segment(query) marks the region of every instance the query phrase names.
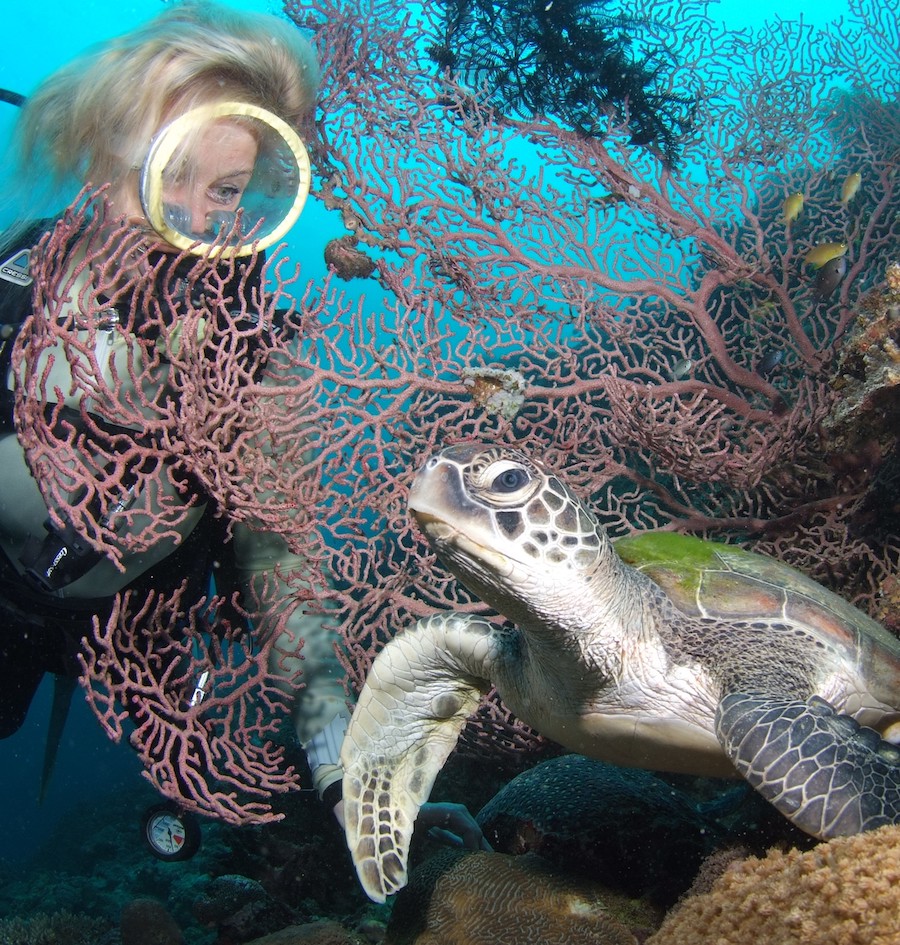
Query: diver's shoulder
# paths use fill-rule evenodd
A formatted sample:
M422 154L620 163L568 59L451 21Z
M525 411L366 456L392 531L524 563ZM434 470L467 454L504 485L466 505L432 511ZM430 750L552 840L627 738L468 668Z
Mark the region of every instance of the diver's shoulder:
M53 217L21 224L0 234L0 325L16 325L21 323L30 311L32 295L32 279L30 273L31 254L34 247L55 222Z

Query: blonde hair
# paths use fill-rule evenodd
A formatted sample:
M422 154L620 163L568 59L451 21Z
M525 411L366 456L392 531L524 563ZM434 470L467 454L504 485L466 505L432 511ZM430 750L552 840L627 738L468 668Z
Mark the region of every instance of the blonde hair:
M47 78L27 100L17 125L17 152L21 165L18 186L25 176L37 185L51 183L59 192L86 183L119 185L141 165L153 136L165 122L198 105L236 99L268 109L297 129L310 125L319 73L313 49L292 24L271 15L240 12L218 4L188 0L172 7L143 26L93 48Z

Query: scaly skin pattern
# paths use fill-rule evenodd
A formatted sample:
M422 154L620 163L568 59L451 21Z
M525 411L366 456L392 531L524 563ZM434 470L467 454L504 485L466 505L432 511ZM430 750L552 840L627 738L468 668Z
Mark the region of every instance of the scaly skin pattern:
M861 727L851 716L837 714L829 704L815 695L805 701L776 698L750 693L734 693L724 696L717 715L717 726L724 748L742 776L793 823L811 835L824 838L855 834L900 821L900 752L871 729Z
M442 614L420 620L414 628L395 637L375 660L358 701L342 747L344 817L346 838L361 882L370 899L380 902L407 883L406 861L416 815L429 796L436 777L457 741L460 731L489 686L492 654L497 644L497 628L477 617Z
M900 642L842 600L781 563L722 545L674 536L628 539L622 546L623 561L593 513L557 478L524 455L507 447L468 444L449 448L426 462L412 486L409 506L442 561L474 593L515 623L515 629L497 627L479 616L443 614L423 620L391 641L377 658L359 700L342 753L348 843L366 892L379 902L406 883L406 857L415 818L466 719L491 683L517 717L572 751L628 766L690 773L741 776L804 831L824 839L900 822L900 751L880 736L900 719Z

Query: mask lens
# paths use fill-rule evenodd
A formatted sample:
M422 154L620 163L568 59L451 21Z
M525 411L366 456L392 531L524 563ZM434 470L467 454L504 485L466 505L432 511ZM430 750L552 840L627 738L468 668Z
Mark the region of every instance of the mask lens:
M163 217L168 227L196 241L209 242L228 239L233 245L242 238L243 228L239 222L237 213L228 211L216 211L205 213L202 218L202 229L196 229L196 224L188 208L179 204L163 202Z
M300 213L310 187L308 154L294 130L266 110L240 103L225 103L194 109L172 122L154 140L141 174L141 199L147 218L164 239L180 248L189 248L198 253L242 255L274 243L284 235Z
M238 214L230 211L215 211L206 215L206 228L204 232L214 239L223 238L230 235L235 240L242 238L242 227L238 221Z

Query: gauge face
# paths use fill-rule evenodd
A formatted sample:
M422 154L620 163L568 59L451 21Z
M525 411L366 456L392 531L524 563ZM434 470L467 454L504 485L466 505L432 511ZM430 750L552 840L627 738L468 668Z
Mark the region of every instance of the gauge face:
M148 823L147 832L149 843L165 855L173 855L183 848L186 836L184 826L176 816L168 813L161 813L152 817Z
M143 835L153 854L161 859L170 861L187 859L193 856L200 844L200 830L196 819L190 814L180 811L176 805L167 802L152 807L145 812L142 823Z

